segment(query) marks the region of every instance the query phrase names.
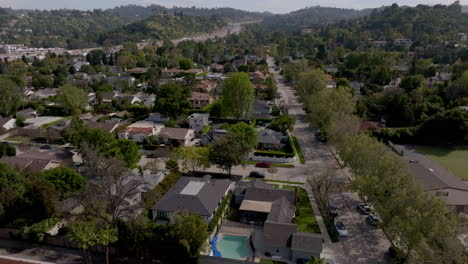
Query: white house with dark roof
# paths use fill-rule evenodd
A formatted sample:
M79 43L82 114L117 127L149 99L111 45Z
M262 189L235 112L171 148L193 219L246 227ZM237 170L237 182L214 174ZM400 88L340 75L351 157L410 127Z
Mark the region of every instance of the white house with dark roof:
M200 132L203 128L209 124L209 114L194 113L188 117L189 123L189 128L195 130L196 132Z
M195 131L191 129L181 128L175 128L165 127L160 130L160 131L158 135L158 138L166 143L178 144L182 146L184 146L188 144L195 136Z
M153 220L160 222L174 223L174 216L178 213L186 211L190 214L196 214L202 217L208 225L210 223L219 206L224 198L228 193L231 187L231 181L226 179L212 179L209 175L202 178L188 177L181 177L175 185L164 195L160 201L156 203L152 209Z

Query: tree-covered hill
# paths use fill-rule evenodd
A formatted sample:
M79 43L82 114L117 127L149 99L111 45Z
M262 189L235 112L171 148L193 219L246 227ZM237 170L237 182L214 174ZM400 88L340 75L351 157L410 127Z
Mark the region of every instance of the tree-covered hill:
M461 13L462 7L457 3L450 5L437 5L431 6L423 5L419 5L413 8L404 7L400 7L396 4L386 8L372 11L371 15L352 21L347 21L339 23L337 27L341 29L346 29L352 32L362 32L367 31L371 33L373 39L392 40L396 38L408 38L417 41L428 43L435 42L439 40L458 39L457 33L464 33L468 32L468 14Z
M161 40L179 38L199 33L212 32L227 25L224 19L218 16L209 16L211 17L198 16L159 14L144 20L135 22L103 35L101 39L103 43L112 44L118 44L124 41L140 40L149 38Z
M277 30L294 31L310 27L334 23L346 19L358 18L370 14L372 10L368 9L362 10L346 9L316 6L302 9L287 14L270 16L265 18L261 24L267 29L272 30Z
M158 5L150 5L146 7L135 5L125 5L127 6L122 6L111 9L109 11L122 18L129 21L135 21L145 19L159 13L176 14L181 14L193 16L203 16L207 17L217 15L230 22L237 22L261 19L272 15L269 13L250 12L231 8L206 8L184 7L178 7L168 8Z
M235 22L261 19L270 14L249 12L230 8L218 8L214 9L200 8L183 8L179 7L169 8L157 5L152 5L147 7L131 5L104 10L94 10L90 11L70 10L65 9L48 11L44 10L15 10L7 8L0 8L0 25L4 32L1 37L1 41L5 43L19 43L34 47L58 47L75 48L92 47L102 43L115 35L116 39L111 39L112 44L127 40L137 41L143 38L176 38L199 32L210 32L224 25L224 21L229 22Z

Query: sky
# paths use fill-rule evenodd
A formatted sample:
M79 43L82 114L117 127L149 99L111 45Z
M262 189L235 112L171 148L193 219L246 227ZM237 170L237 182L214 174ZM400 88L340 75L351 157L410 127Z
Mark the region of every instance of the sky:
M6 7L32 9L58 9L62 8L77 9L83 9L81 10L100 8L104 9L127 4L134 4L146 6L152 4L157 4L169 7L176 6L219 7L231 7L244 10L253 11L268 11L274 13L285 13L306 7L319 5L322 6L359 9L380 7L386 5L390 5L395 2L401 5L405 5L414 6L418 4L451 4L456 0L0 0L0 7ZM468 5L468 0L460 0L461 5Z

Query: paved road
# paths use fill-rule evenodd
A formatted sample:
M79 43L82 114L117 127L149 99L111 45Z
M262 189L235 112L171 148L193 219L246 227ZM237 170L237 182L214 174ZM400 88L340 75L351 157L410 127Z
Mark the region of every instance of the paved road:
M331 195L331 201L340 208L340 216L337 218L346 225L350 235L337 243L329 243L324 245L324 252L323 257L334 259L337 264L359 263L366 264L389 263L385 258L385 253L391 245L382 230L365 224L365 217L356 210L356 206L361 201L356 193L335 193ZM340 167L327 145L322 143L316 139L315 134L316 130L310 127L306 119L306 115L293 90L290 86L285 85L283 77L274 68L273 60L269 57L268 61L270 72L275 73L278 90L281 96L281 100L289 105L289 115L296 117L296 123L293 134L297 137L303 151L307 163L290 170L290 175L281 175L285 180L300 179L306 180L309 176L311 170L319 168L333 168L336 172L335 182L341 186L349 182L349 171Z

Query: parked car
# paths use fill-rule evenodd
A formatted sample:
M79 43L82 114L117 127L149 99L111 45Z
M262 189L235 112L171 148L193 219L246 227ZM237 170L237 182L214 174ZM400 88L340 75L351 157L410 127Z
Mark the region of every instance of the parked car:
M156 154L155 153L151 153L146 156L148 158L158 158Z
M52 148L52 146L48 145L44 145L40 147L40 149L47 150L53 149Z
M348 231L346 229L345 225L341 222L337 221L339 222L335 222L335 227L337 231L339 236L341 237L345 237L348 236Z
M360 203L357 207L357 209L361 211L362 214L369 215L371 213L371 209L368 205L364 203Z
M251 173L250 171L249 177L254 178L265 178L265 174L262 172L256 171L252 171Z
M319 131L320 132L316 132L315 135L316 139L321 142L326 142L326 139L323 133Z
M339 211L337 207L333 204L328 204L327 207L328 211L330 216L335 217L339 215Z
M380 219L377 215L373 214L369 214L366 218L366 223L367 223L371 225L378 226L382 223Z
M270 168L272 164L267 162L260 162L255 165L256 167L265 168Z

